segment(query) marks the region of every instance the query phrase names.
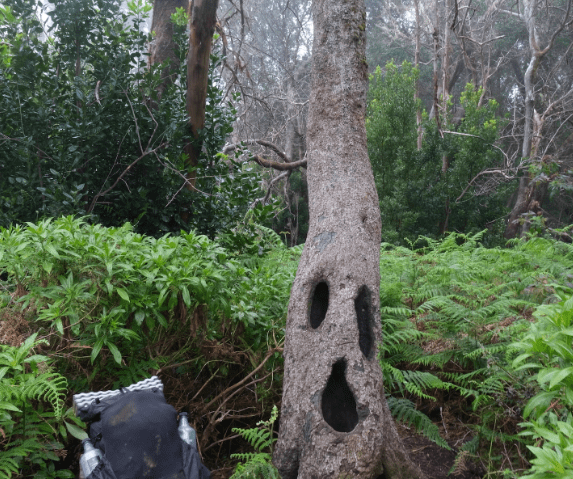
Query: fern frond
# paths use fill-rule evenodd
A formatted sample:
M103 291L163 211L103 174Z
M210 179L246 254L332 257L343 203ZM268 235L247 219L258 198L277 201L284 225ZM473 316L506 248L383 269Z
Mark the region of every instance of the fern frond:
M10 479L14 473L15 476L19 473L21 458L25 458L40 450L42 446L36 439L28 439L18 444L19 441L15 441L7 445L5 450L0 455L0 479Z
M67 382L66 378L56 373L44 373L37 376L29 378L22 386L22 399L27 400L33 399L42 400L49 402L54 410L56 417L60 417L63 413L63 403L65 399L67 391Z
M244 454L232 454L230 458L246 461L244 464L239 464L230 479L280 479L278 471L272 464L270 454L262 453L248 453Z
M445 440L440 436L438 427L423 413L415 409L415 406L410 400L397 398L389 396L387 400L390 411L396 420L404 422L409 425L413 425L417 431L421 433L430 440L444 448L449 450L451 449Z
M250 445L257 451L261 451L271 446L276 440L272 437L272 430L255 428L249 429L233 428L232 431L239 434L242 437L249 442Z

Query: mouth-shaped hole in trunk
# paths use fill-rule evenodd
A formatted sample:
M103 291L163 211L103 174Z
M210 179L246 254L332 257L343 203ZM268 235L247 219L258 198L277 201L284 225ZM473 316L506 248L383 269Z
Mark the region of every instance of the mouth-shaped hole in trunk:
M342 359L338 361L333 365L331 374L328 380L322 396L322 413L325 420L335 431L342 432L350 432L355 428L358 423L358 417L356 401L345 378L346 366L346 361Z

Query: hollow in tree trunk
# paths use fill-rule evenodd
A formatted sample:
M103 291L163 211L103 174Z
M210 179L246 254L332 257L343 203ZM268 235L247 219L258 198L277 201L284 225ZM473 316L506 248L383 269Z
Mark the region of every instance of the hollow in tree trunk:
M307 239L291 294L286 328L284 385L279 436L273 460L283 478L325 478L352 477L396 479L425 477L408 457L398 436L384 396L382 372L377 359L377 347L381 340L379 305L381 223L377 194L366 146L365 115L368 74L365 56L365 16L364 0L313 0L314 33L312 85L308 123L308 176L310 221Z

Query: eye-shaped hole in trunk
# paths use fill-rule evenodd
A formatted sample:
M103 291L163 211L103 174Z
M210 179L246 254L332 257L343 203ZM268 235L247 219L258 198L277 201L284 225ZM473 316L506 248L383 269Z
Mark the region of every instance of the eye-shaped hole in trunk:
M343 359L338 361L333 365L331 374L328 380L322 396L322 403L321 407L324 420L336 431L341 432L351 432L356 426L359 420L358 415L356 401L352 392L345 378L346 366L346 361Z
M372 329L373 318L372 315L372 305L370 292L365 285L360 288L358 295L355 300L355 307L359 336L359 347L366 358L370 358L374 341L374 337Z
M325 318L328 309L329 301L329 288L327 283L321 280L315 287L312 296L310 308L310 324L313 329L318 328Z

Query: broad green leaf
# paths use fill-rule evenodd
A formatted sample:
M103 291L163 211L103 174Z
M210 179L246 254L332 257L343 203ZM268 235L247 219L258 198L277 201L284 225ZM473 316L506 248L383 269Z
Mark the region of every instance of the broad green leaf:
M182 286L181 289L182 297L184 302L187 307L191 307L191 300L188 288L186 286Z
M102 348L104 343L104 339L103 338L99 338L96 342L92 350L90 358L92 363L92 365L98 355Z
M106 343L106 344L113 356L116 362L121 366L121 362L122 356L119 350L115 344L111 343Z
M544 412L550 404L553 398L557 397L558 391L546 391L538 394L529 400L529 401L523 412L523 417L527 418L534 409L541 408Z
M128 294L126 290L122 288L117 288L117 291L120 297L125 300L125 301L130 302L130 299Z
M0 402L0 410L2 410L2 409L11 411L16 412L23 412L13 404L9 402Z
M67 423L69 422L64 422L65 425L70 434L74 437L80 440L83 440L89 438L88 434L84 430L73 424Z
M60 256L55 247L51 244L46 244L45 247L46 251L47 251L53 256L59 259L60 257Z
M573 374L573 367L570 367L560 370L555 374L553 376L550 382L549 387L551 390L556 385L560 383L568 376Z

